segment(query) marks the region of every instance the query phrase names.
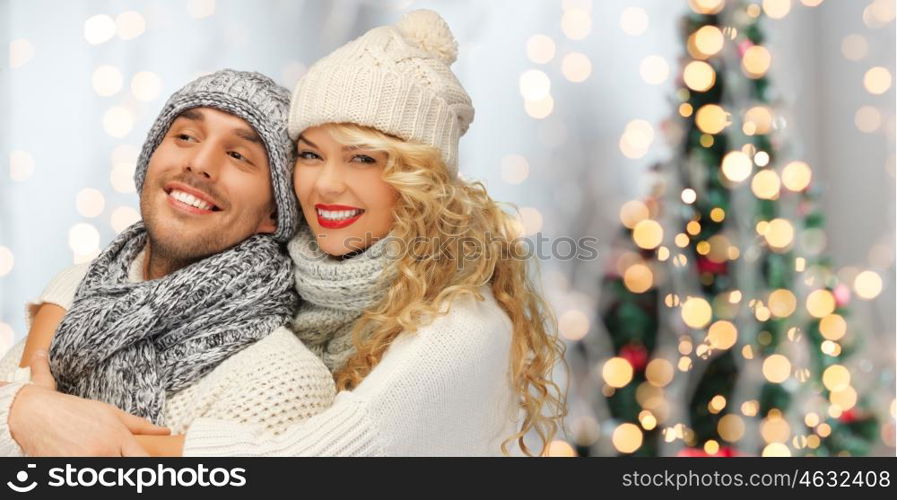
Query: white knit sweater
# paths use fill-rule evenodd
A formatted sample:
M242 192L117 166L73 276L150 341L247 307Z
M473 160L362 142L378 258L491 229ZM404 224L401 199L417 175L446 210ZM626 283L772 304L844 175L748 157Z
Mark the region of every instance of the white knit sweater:
M415 332L400 334L381 361L354 391L344 391L337 394L332 407L309 419L292 425L277 436L260 424L253 425L220 418L198 418L187 431L184 454L190 456L470 456L500 455L500 443L520 427L520 415L508 373L511 333L511 324L487 287L480 289L486 300L460 299L453 304L449 313ZM19 385L0 387L0 422L6 423L9 407ZM518 454L519 450L511 445L511 454Z
M474 456L500 455L501 442L518 430L522 419L508 372L512 329L510 320L497 303L488 287L482 287L483 302L467 297L455 301L448 313L415 332L400 334L381 361L356 389L337 393L333 406L310 418L290 425L277 435L272 426L226 415L210 414L194 420L187 431L184 454L190 456ZM11 384L0 389L0 452L12 442L6 424L11 403L21 384ZM237 395L258 390L257 384L270 377L257 377L250 371L245 375L254 381L231 388ZM253 369L262 369L268 361L257 359ZM511 445L511 454L518 454L519 450ZM257 413L270 411L269 404Z
M293 425L280 435L273 435L260 426L244 425L207 418L197 419L187 432L184 454L198 456L465 456L500 455L500 443L519 429L520 417L508 372L512 328L509 318L500 308L488 288L482 287L483 301L466 298L456 300L448 314L413 333L403 333L394 341L380 362L355 390L339 392L331 408L303 422ZM512 455L519 452L511 446Z
M189 387L167 397L164 411L165 423L175 433L184 433L195 419L205 417L256 425L274 434L282 432L292 424L306 419L331 406L335 392L332 376L323 363L302 344L289 329L281 327L259 341L231 356ZM71 307L77 287L87 271L89 264L81 264L63 271L51 282L39 298L26 304L29 322L42 303L53 303L67 310ZM0 388L0 454L16 454L16 446L10 442L6 416L11 400L3 397L15 387ZM0 381L14 380L25 344L24 339L11 348L0 361ZM134 282L142 280L142 253L132 265L129 278Z

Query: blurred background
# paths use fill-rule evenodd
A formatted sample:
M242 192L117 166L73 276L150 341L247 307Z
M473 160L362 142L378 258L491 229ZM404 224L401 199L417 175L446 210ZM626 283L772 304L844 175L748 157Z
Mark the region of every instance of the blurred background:
M551 453L559 455L733 455L894 454L895 374L895 6L892 0L489 0L267 0L259 2L212 0L97 1L0 0L0 39L8 48L8 58L0 62L0 353L26 334L23 302L37 296L54 275L71 264L90 260L118 233L140 217L132 177L137 154L148 129L168 95L196 76L225 67L263 72L290 89L316 59L372 27L397 21L403 11L431 7L447 19L460 45L454 70L475 101L476 119L461 144L461 174L484 182L494 198L519 206L522 230L534 241L544 237L541 277L568 347L570 416ZM572 258L561 238L597 238L597 258Z

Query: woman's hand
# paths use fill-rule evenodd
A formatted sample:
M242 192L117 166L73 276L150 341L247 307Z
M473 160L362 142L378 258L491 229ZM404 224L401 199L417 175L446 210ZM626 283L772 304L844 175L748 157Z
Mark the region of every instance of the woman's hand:
M31 364L33 383L22 388L17 395L10 410L8 421L11 435L28 456L149 456L131 434L168 435L170 430L152 424L144 419L126 413L111 405L56 392L46 353L42 351L36 353Z

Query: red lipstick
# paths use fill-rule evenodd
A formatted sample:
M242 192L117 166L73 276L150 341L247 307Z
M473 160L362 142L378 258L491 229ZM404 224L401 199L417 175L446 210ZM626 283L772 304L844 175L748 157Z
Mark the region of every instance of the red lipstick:
M349 226L358 220L363 214L365 210L356 207L341 205L336 205L316 204L315 209L319 226L329 229L341 229Z

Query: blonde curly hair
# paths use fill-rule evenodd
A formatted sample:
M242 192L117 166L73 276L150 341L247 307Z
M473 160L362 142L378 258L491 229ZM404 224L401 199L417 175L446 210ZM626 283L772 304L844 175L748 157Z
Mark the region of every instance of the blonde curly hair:
M532 431L539 437L542 455L558 431L566 411L566 395L551 377L556 363L564 364L564 344L558 338L554 315L528 276L526 246L519 238L519 223L490 197L481 182L469 182L449 174L438 149L392 137L373 129L352 124L329 124L324 127L336 141L348 146L361 146L386 153L388 158L383 177L398 193L391 236L409 245L383 275L392 278L384 298L365 312L354 327L352 338L357 352L334 375L338 390L355 388L379 362L395 338L403 331L412 332L446 312L450 303L464 295L484 300L477 288L489 284L495 298L513 324L509 373L524 417L519 431L503 441L501 451L509 454L509 445L516 441L524 454L535 455L523 438ZM441 245L445 238L457 238L463 245Z

